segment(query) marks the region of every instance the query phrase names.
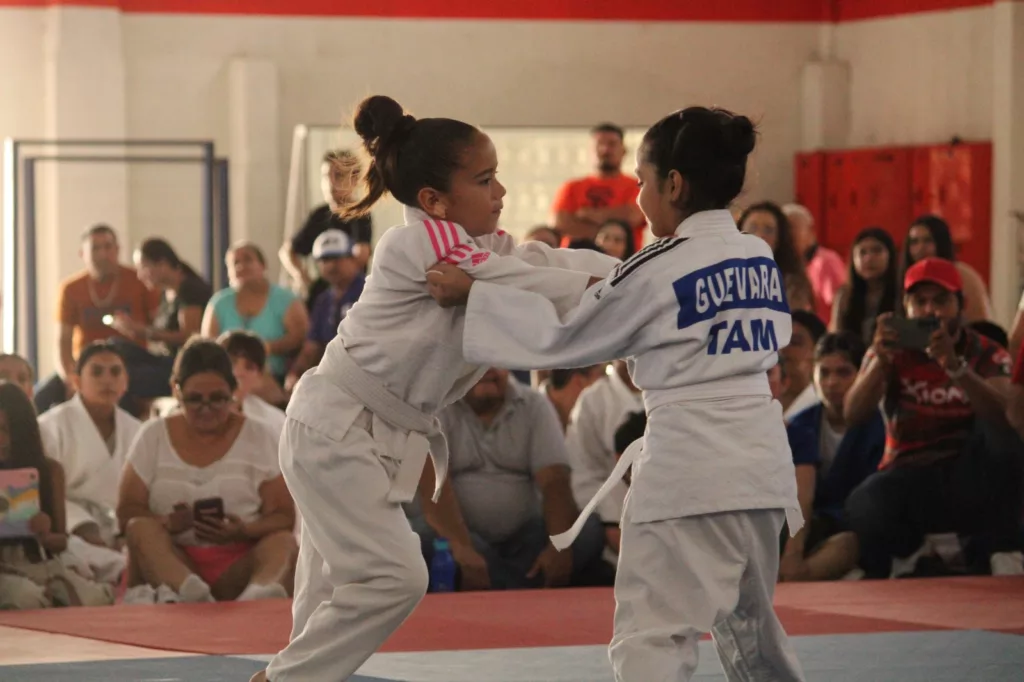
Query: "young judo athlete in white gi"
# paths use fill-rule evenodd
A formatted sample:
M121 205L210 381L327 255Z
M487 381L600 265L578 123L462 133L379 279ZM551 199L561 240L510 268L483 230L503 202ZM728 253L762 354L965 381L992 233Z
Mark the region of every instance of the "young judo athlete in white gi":
M471 125L448 119L415 119L390 97L374 96L360 104L353 124L373 159L366 176L367 196L348 210L347 217L365 213L387 191L405 205L405 225L388 230L379 241L372 270L359 301L349 310L318 368L306 372L293 392L280 445L281 469L303 520L289 645L254 679L278 682L334 682L347 679L411 613L426 591L428 578L419 543L400 506L417 494L429 450L436 473L425 496L442 506L453 497L450 490L438 501L446 470L447 447L435 414L462 397L487 369L465 363L462 347L463 310L442 310L427 293L425 272L439 260L465 269L475 277L542 294L562 315L578 305L589 284L607 275L619 261L592 251L553 250L534 241L519 248L497 226L505 190L496 179L497 157L490 139ZM457 563L461 552L475 555L463 525L466 547L452 546Z
M617 681L626 682L682 682L691 679L696 668L699 636L710 631L729 681L791 682L804 677L771 603L779 564L779 535L787 518L792 533L802 525L796 494L795 475L779 403L772 400L766 373L777 361L777 350L789 342L792 327L780 273L765 242L740 233L726 208L742 189L747 159L756 141L751 120L725 111L695 107L668 116L648 131L638 152L639 204L658 240L617 267L606 280L589 289L579 307L564 319L544 298L469 277L442 264L427 275L431 292L443 306L466 303L464 350L468 361L514 368L549 368L583 366L627 356L631 379L642 391L649 422L643 439L629 448L610 478L581 515L583 520L632 463L632 483L625 507L615 591L617 603L610 654ZM566 546L581 524L553 539L557 547Z

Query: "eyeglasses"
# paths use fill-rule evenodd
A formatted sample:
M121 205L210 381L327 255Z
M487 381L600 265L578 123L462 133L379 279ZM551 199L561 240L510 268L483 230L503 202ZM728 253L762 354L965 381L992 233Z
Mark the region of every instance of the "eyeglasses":
M182 396L181 402L188 408L197 410L204 407L212 409L222 409L232 401L232 396L223 394L215 394L208 396L193 394Z

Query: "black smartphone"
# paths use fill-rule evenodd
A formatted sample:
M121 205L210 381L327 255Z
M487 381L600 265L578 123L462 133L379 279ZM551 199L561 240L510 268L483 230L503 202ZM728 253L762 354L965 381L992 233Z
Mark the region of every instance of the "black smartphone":
M225 516L223 500L219 497L198 500L194 502L193 507L194 518L198 520L202 518L214 518L218 520L223 520Z
M941 322L937 317L911 319L903 318L892 318L887 322L896 332L898 336L897 347L905 349L924 350L928 347L932 334L939 329Z

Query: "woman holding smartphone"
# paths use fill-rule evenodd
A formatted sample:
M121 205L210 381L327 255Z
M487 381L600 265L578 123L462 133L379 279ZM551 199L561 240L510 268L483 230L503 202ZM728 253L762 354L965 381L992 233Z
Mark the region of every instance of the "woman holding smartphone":
M260 421L250 420L230 408L236 383L229 356L215 341L193 338L177 357L171 383L183 411L145 423L133 444L122 479L117 514L129 548L128 586L125 603L225 601L288 597L297 550L292 532L295 520L294 506L277 464L278 432Z

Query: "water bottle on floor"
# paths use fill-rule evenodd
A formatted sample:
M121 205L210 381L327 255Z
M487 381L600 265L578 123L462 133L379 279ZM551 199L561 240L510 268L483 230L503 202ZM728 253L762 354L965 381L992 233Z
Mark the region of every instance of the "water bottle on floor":
M429 571L430 579L430 591L435 593L442 592L455 592L456 565L447 540L438 538L433 541L434 552Z

